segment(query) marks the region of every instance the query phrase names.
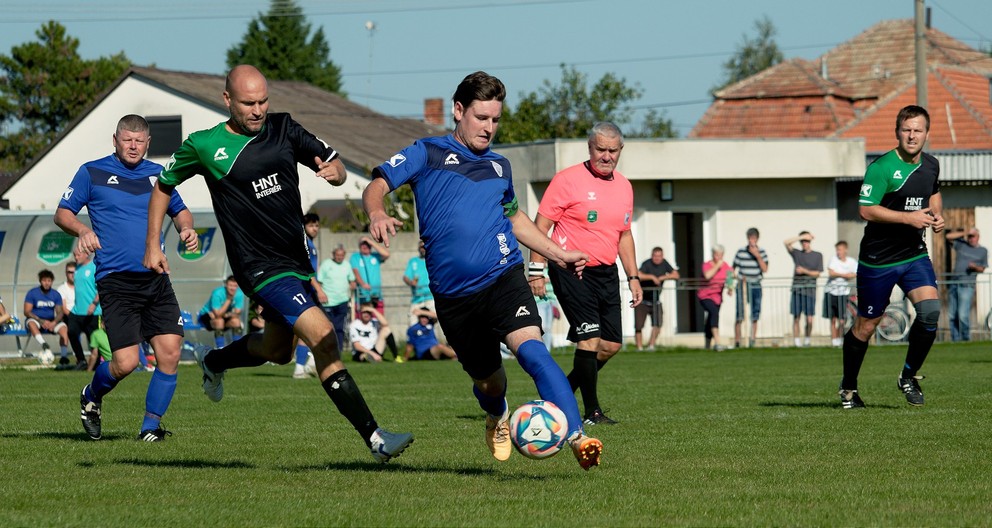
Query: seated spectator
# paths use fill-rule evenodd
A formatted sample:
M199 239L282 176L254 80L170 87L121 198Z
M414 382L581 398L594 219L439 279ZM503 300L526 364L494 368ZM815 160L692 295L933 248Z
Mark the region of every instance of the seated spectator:
M416 310L418 322L410 326L407 331L407 342L404 358L409 359L425 360L456 359L455 351L448 345L440 344L434 332L434 325L436 321L436 313L426 308L421 308Z
M2 298L0 298L0 334L5 333L7 329L8 323L12 322L12 316L6 309L3 303Z
M358 319L352 321L350 328L350 336L352 344L352 358L358 362L382 362L384 349L388 346L396 362L404 362L399 356L392 332L384 315L375 308L372 303L362 303L360 307L360 314Z
M101 363L105 361L110 361L112 357L112 351L110 347L109 340L103 324L102 318L99 319L99 327L90 334L89 341L89 345L91 349L90 355L88 359L87 370L91 372ZM140 356L144 357L143 352Z
M261 333L264 331L265 321L262 315L263 307L258 303L252 300L249 310L249 333Z
M52 289L54 275L50 270L44 269L38 273L39 286L29 290L25 298L23 310L25 318L25 327L32 337L42 345L43 350L50 352L50 347L44 339L41 334L59 335L60 353L60 367L64 368L69 365L68 352L68 329L64 321L63 304L61 296L57 291Z
M232 336L232 341L243 333L241 317L244 306L244 296L239 288L236 279L230 275L226 280L224 285L215 289L208 300L199 313L199 322L205 328L213 329L216 348L222 348L227 344L225 340L225 332L230 329Z

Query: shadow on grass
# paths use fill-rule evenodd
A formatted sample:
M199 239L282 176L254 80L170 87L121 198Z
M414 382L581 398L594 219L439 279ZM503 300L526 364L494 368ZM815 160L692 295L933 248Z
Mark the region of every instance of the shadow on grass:
M112 462L116 464L149 467L179 468L190 469L255 469L256 465L240 461L218 461L199 459L163 460L155 460L132 458L126 459L117 459Z
M764 407L780 407L803 408L816 408L833 409L842 410L839 404L835 402L830 402L818 401L816 402L763 402L758 405ZM892 405L870 405L870 408L893 409L902 408Z
M57 440L74 440L72 441L95 442L84 432L25 432L23 433L6 433L0 434L0 437L5 438L34 439ZM126 434L118 433L113 434L103 434L101 441L112 441L124 439L132 439L134 438Z
M292 466L281 466L277 468L282 471L291 472L334 471L373 472L418 473L418 474L429 473L449 474L465 476L481 476L490 477L498 474L495 470L490 468L459 466L455 467L432 464L412 466L406 466L401 463L382 464L374 462L330 462L326 464L319 464Z

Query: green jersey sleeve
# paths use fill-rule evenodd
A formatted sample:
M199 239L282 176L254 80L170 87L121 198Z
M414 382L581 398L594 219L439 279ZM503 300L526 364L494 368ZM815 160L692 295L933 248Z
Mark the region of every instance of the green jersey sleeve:
M891 181L886 172L879 163L874 163L867 168L859 195L859 205L864 206L868 206L879 205L883 197L888 191L888 186Z

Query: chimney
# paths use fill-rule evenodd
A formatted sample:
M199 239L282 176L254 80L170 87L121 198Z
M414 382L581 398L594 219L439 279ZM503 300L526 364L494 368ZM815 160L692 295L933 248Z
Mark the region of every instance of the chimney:
M828 60L826 55L824 55L821 60L821 72L820 76L825 80L829 80Z
M424 122L431 125L440 126L444 126L445 120L444 103L444 99L440 98L429 98L424 100Z

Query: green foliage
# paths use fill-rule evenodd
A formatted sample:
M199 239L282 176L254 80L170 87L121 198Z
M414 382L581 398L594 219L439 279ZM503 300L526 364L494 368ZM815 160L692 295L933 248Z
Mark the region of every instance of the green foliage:
M483 443L484 418L458 362L345 363L383 428L413 432L417 440L401 457L385 465L375 463L361 440L314 380L292 380L292 365L233 369L226 372L224 401L212 403L202 394L200 370L193 364L180 365L175 396L163 424L175 434L159 445L134 441L143 413L148 374L134 372L103 400L104 440L87 441L78 420L78 393L93 376L83 372L0 370L0 472L0 526L131 526L167 523L177 526L900 526L987 526L992 515L992 457L986 456L992 417L992 393L988 382L989 342L937 344L925 367L927 406L912 409L894 383L905 353L905 346L872 346L859 381L868 409L841 411L835 390L841 373L840 352L829 348L762 348L718 353L685 349L655 353L621 352L600 373L599 397L619 425L586 428L604 442L603 466L584 472L567 451L547 460L529 460L515 453L507 462L495 462ZM505 362L511 408L537 397L536 387L515 361ZM572 352L554 356L561 366L571 369Z
M0 170L17 170L33 158L73 119L126 71L130 64L124 53L92 60L84 60L78 55L79 40L66 34L65 26L50 20L36 31L37 41L14 46L8 55L0 55L0 124L5 132L0 138Z
M757 34L753 39L744 34L742 43L738 47L734 55L724 63L723 67L725 75L722 83L710 91L714 93L732 84L736 83L779 63L783 61L784 56L773 38L777 31L768 15L754 22L754 28Z
M592 126L598 121L610 121L620 126L630 123L633 115L632 102L640 98L643 92L638 85L629 86L624 78L619 78L612 73L607 73L590 87L587 74L562 64L561 69L562 76L559 85L546 79L537 91L521 95L521 99L514 110L505 105L496 141L505 144L549 139L585 137ZM650 115L653 122L645 124L641 130L653 134L666 133L671 135L660 137L674 137L674 126L657 113L653 111ZM627 132L627 136L638 135Z
M340 69L330 59L330 47L325 38L323 27L317 28L308 42L307 37L311 32L311 25L307 22L302 9L294 0L271 0L269 11L250 21L248 28L241 42L229 49L227 53L227 65L229 69L240 64L252 64L271 80L290 80L307 82L323 89L343 95Z

